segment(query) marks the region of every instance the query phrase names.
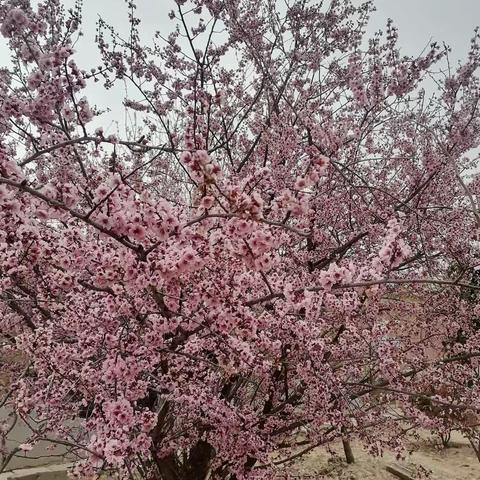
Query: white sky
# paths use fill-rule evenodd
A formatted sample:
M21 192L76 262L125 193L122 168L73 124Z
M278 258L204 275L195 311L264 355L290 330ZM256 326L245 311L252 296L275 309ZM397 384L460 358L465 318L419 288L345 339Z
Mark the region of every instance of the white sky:
M400 31L400 43L404 48L404 54L417 54L431 39L438 41L444 41L455 50L464 51L472 35L473 29L480 24L480 0L374 0L377 9L372 18L370 31L381 29L385 26L387 18L393 18ZM95 33L95 20L101 15L116 25L122 24L126 25L126 9L123 0L84 0L84 28L87 38L92 38ZM137 0L138 12L142 18L145 31L150 33L157 29L163 30L172 24L167 18L168 11L173 7L173 0ZM64 0L64 5L72 5L74 0ZM358 5L362 0L353 0Z
M385 27L387 18L393 18L395 24L399 29L399 43L403 55L418 55L430 41L444 42L452 47L451 59L453 62L465 57L475 26L480 23L480 0L374 0L377 10L371 18L369 34ZM99 64L99 55L94 41L97 18L101 16L121 31L128 27L126 5L124 0L84 0L83 30L84 34L81 44L77 46L77 62L80 67L88 69ZM142 19L141 30L142 34L147 42L152 36L154 31L159 30L167 35L171 30L173 22L168 19L167 14L174 6L173 0L137 0L138 8L137 12ZM112 109L112 113L103 117L102 125L108 127L105 123L106 117L117 120L121 126L124 122L122 115L123 109L120 104L118 90L104 91L99 81L88 93L90 102L104 108L108 106ZM4 42L0 40L0 66L8 64L9 54L4 46ZM75 0L63 0L64 5L68 7L73 6ZM107 133L113 133L116 129L112 123ZM354 0L357 5L363 0Z
M453 48L452 58L460 58L464 56L469 46L469 41L473 34L474 28L480 24L480 0L375 0L377 11L372 18L372 24L375 30L382 27L388 17L392 18L399 29L399 44L404 47L404 54L416 54L432 39L439 42L444 41Z
M455 50L460 49L467 45L475 27L480 24L480 0L374 0L377 10L371 20L371 31L384 28L387 18L393 18L400 31L400 44L405 47L405 53L417 53L431 38L438 41L444 41ZM84 0L84 17L87 35L94 35L94 23L99 14L117 25L126 21L126 11L123 0ZM173 7L173 0L137 0L138 10L143 21L143 26L147 32L168 27L171 23L167 18L168 11ZM64 5L72 5L74 0L64 0ZM358 5L363 0L353 0Z

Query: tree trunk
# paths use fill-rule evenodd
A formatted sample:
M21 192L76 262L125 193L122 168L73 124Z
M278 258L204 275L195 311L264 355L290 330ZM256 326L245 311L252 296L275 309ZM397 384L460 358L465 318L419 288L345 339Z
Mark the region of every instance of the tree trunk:
M156 458L155 462L157 467L159 480L206 480L209 475L210 469L210 464L215 454L215 449L205 441L201 440L189 450L187 457L183 461L174 454L161 458Z
M346 460L348 464L351 464L355 462L354 456L352 450L349 440L345 438L342 438L342 442Z
M175 461L174 455L169 455L168 457L162 458L155 461L157 467L160 480L181 480L181 473L179 472L177 463Z
M208 474L211 461L215 454L215 449L208 443L202 440L200 440L190 451L185 471L185 475L181 480L205 480Z

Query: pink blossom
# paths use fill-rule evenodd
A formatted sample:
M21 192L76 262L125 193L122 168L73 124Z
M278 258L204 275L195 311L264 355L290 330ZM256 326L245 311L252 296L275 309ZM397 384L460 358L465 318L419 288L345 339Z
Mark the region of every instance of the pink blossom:
M215 202L215 198L211 196L207 196L203 197L199 205L200 208L208 210L209 209L213 206Z
M33 444L29 443L21 443L23 444L19 444L18 447L19 449L24 451L27 452L32 450L34 446Z

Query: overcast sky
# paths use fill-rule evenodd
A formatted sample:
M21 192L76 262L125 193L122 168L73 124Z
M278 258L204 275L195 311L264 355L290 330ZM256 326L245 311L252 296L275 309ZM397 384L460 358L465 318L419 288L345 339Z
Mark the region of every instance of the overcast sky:
M480 23L480 0L374 0L377 11L373 14L369 29L369 34L384 28L388 18L392 18L399 29L399 43L403 55L418 55L431 40L444 42L452 47L451 62L465 57L474 28ZM81 68L89 68L99 63L99 55L93 41L95 36L96 22L100 16L125 33L128 26L127 11L124 0L84 0L83 30L85 34L80 45L77 45L77 62ZM157 29L167 34L171 31L172 23L167 16L169 11L174 5L173 0L137 0L138 13L142 20L141 29L142 35L147 42L151 37ZM109 106L118 113L108 115L109 118L114 118L123 124L123 119L119 117L120 109L118 93L114 90L105 92L98 83L89 93L89 100L103 107ZM5 65L9 57L8 51L0 44L0 64ZM64 5L68 7L74 5L74 0L63 0ZM109 129L111 134L115 128L112 124ZM353 0L358 5L362 0Z
M465 51L474 28L480 24L480 0L374 0L377 9L372 18L370 31L381 29L385 26L387 18L393 18L400 30L400 43L404 48L406 54L414 54L419 52L431 38L438 41L444 41L456 51ZM91 38L95 31L94 24L99 14L108 19L114 24L124 23L126 19L126 11L123 0L84 0L84 16L86 34ZM172 8L173 0L137 0L138 12L142 18L145 31L149 33L159 29L167 28L172 24L167 18L168 11ZM74 0L64 0L64 5L72 5ZM362 0L353 0L358 5Z
M469 45L469 41L473 34L474 28L480 24L480 0L376 0L377 11L372 18L372 25L374 29L382 28L387 18L392 18L399 28L400 44L405 50L405 54L417 54L430 39L440 42L444 41L453 48L452 56L457 58L464 57Z

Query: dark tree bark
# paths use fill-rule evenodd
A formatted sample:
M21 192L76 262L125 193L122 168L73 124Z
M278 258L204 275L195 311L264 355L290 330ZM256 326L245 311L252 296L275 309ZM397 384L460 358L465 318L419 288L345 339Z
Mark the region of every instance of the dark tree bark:
M342 442L346 460L348 464L351 464L355 462L355 461L352 449L349 440L345 438L342 438Z

